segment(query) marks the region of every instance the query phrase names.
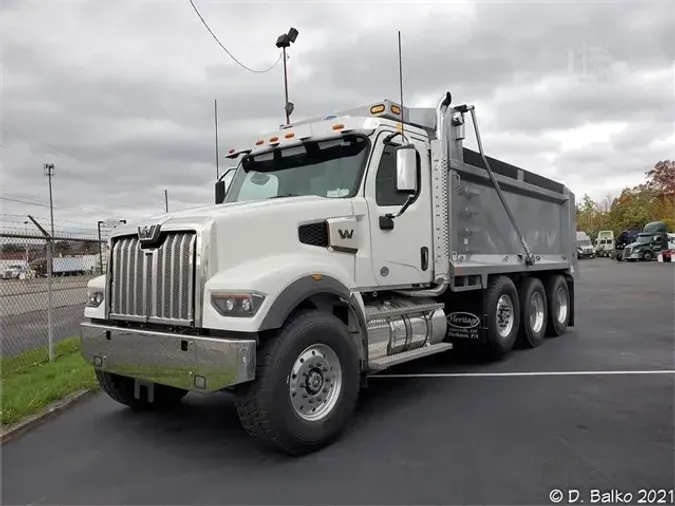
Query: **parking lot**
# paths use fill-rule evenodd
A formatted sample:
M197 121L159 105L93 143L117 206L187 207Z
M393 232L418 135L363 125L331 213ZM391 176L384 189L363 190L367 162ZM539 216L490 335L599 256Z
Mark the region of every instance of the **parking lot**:
M579 502L592 503L591 489L631 493L634 505L641 497L639 489L673 489L675 482L674 436L675 432L675 269L672 264L615 262L606 258L581 261L582 278L577 287L577 327L565 336L548 340L538 349L515 351L500 363L470 363L449 353L400 366L369 382L349 431L332 447L297 460L277 454L251 440L240 427L228 394L206 397L190 394L176 415L136 414L100 395L2 447L3 504L551 504L551 490L579 489ZM670 505L674 495L656 495Z

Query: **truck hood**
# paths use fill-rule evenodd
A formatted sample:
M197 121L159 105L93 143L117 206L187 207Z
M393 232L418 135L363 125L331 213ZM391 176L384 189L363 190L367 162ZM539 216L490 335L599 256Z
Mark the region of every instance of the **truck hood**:
M157 224L161 224L162 228L189 229L197 225L209 230L210 256L209 263L219 268L240 264L250 259L252 255L261 258L271 255L296 254L303 251L303 245L298 242L298 226L305 223L318 222L331 218L355 216L351 200L342 198L327 198L316 196L302 196L223 204L200 207L152 217L119 227L115 231L114 235L135 235L138 231L138 226Z
M213 221L218 224L235 220L269 219L276 220L276 216L293 216L301 218L306 221L313 221L314 218L351 215L352 211L351 201L343 198L327 198L312 195L298 197L278 198L204 206L151 216L117 227L112 236L136 234L139 226L156 224L169 225L178 227L197 222Z
M164 214L156 215L141 219L129 224L129 227L118 227L119 231L128 228L133 231L137 226L159 222L164 223L170 221L184 221L185 219L198 220L210 218L218 220L223 217L229 217L237 214L264 211L274 213L276 209L281 209L291 207L296 207L314 203L330 201L334 202L339 200L345 202L345 199L330 199L312 195L308 196L268 199L263 200L225 203L216 205L202 206Z

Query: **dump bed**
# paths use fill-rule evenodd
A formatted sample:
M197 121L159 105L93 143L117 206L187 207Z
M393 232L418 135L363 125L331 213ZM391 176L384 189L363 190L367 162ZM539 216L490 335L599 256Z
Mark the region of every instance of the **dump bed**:
M486 157L519 228L535 259L534 265L529 266L522 260L525 254L517 233L483 164L480 154L464 147L462 153L463 160L452 159L449 183L450 230L449 245L450 268L452 274L487 274L495 272L513 272L523 270L556 269L564 270L573 267L576 273L576 219L574 194L562 184L521 168L490 157Z

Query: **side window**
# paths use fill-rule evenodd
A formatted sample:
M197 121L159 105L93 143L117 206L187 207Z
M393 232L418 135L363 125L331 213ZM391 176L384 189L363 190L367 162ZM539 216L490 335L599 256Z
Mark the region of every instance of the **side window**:
M381 206L401 206L406 202L408 194L404 192L398 192L396 184L396 145L385 145L376 175L376 203ZM418 151L417 156L418 168L420 164L420 157Z

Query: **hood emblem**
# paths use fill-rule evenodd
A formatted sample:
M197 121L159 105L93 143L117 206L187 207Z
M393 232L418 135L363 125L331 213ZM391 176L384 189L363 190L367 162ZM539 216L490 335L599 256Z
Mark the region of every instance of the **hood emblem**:
M154 225L146 225L138 227L138 235L139 241L143 244L148 244L153 243L158 241L160 234L160 227L159 223Z

